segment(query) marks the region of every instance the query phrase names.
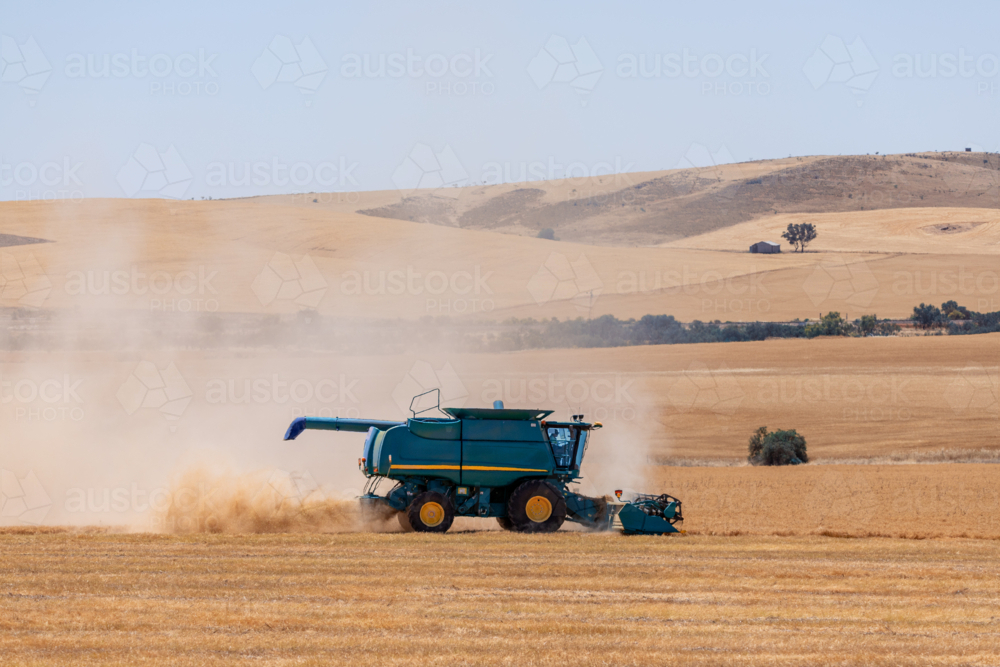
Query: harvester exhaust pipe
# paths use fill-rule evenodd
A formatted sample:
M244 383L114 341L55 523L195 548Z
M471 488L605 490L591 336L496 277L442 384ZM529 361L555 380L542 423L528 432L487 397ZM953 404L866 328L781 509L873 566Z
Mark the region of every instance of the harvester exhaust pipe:
M493 409L498 410L504 409L504 404L502 400L495 400L493 403Z

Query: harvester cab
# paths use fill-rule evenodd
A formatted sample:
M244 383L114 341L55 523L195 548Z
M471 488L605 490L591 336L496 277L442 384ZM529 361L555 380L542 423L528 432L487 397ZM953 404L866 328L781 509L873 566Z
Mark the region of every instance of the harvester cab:
M411 404L412 417L403 421L302 417L293 420L284 437L292 441L307 429L364 432L366 436L358 465L368 481L361 503L394 511L403 529L425 532L447 532L456 516L495 518L503 529L521 532L553 532L569 520L598 531L619 527L627 534L663 534L680 532L674 525L683 520L680 502L671 496L641 495L629 502L580 495L568 486L581 479L580 471L590 436L602 424L583 422L584 415L575 415L567 422L548 420L553 411L533 409L506 409L498 400L492 408L442 408L439 404L418 410L413 404L430 392L416 396ZM378 486L386 477L396 483L385 495L378 495ZM443 417L423 416L435 408Z

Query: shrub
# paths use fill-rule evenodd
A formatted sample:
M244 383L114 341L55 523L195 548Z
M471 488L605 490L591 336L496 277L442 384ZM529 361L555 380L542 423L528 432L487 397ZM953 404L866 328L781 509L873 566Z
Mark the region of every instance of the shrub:
M766 426L758 428L749 441L749 455L748 460L751 464L771 466L782 465L794 465L808 462L805 439L794 430L780 430L769 433Z
M915 326L927 329L939 325L942 321L942 314L939 308L932 305L921 303L919 306L915 307L910 319L914 321Z
M556 240L554 229L550 228L543 228L538 232L537 238L545 239L550 240Z
M805 336L811 338L822 335L825 336L846 336L850 331L851 327L847 321L842 317L839 312L832 311L823 316L819 322L806 325L805 330Z

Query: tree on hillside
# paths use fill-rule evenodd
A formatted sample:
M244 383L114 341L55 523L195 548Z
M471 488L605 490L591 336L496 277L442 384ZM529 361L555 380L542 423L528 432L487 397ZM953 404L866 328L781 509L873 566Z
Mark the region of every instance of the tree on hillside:
M792 224L790 223L785 232L780 235L796 248L797 252L803 252L807 244L814 240L817 236L817 232L814 225L810 223Z

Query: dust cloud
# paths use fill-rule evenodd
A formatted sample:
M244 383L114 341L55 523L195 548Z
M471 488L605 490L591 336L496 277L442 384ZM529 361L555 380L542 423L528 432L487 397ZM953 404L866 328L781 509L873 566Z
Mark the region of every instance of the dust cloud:
M165 509L154 518L154 527L163 532L178 534L205 533L319 533L364 531L381 532L400 530L393 511L380 508L362 508L357 499L343 495L334 490L318 487L308 475L271 470L265 470L243 475L202 466L188 470L177 477L171 485L170 500Z

